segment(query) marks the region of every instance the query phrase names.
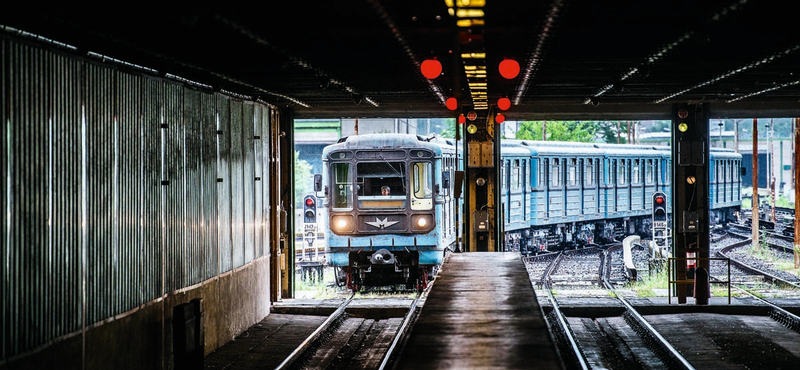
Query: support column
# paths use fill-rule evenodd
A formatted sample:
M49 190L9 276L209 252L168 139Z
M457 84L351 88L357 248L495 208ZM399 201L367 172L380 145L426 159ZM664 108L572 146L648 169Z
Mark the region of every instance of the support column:
M479 117L472 111L467 113L467 128L464 139L466 152L465 185L466 196L464 200L466 223L464 232L466 237L466 250L471 252L490 251L498 251L497 240L498 229L496 225L496 216L499 210L496 206L496 191L499 186L496 182L498 168L494 167L497 161L495 153L499 152L496 148L494 129L494 122L490 115Z
M279 138L279 166L281 173L279 194L281 205L280 215L281 219L281 277L281 293L284 298L294 298L295 256L295 228L294 211L295 205L294 190L294 141L293 137L294 127L293 109L288 107L283 109L279 123L280 127Z
M800 163L800 118L794 118L794 147L793 145L794 151L793 155L794 159L793 165L794 181L794 192L795 196L794 201L795 206L794 235L794 268L800 268L800 235L797 231L800 227L800 206L800 172L797 167Z
M759 230L759 221L760 217L759 212L758 176L758 130L757 119L754 117L752 124L752 190L752 214L751 218L752 236L753 247L758 248Z
M676 233L673 242L673 256L679 258L708 258L710 250L709 237L709 121L708 104L695 105L675 104L673 110L672 169L673 173L672 196L672 225ZM675 280L689 281L695 279L695 271L699 269L709 270L709 260L675 260L675 275L671 278ZM708 289L699 289L697 294L693 293L693 283L675 285L679 303L685 304L688 296L695 296L696 303L701 304L707 303L709 293Z

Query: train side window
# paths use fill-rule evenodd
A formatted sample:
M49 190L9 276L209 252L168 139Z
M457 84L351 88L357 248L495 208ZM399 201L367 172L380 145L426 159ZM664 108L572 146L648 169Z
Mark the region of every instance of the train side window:
M645 183L648 185L652 185L654 182L654 171L653 160L649 158L646 162L645 167Z
M584 159L584 187L593 187L595 179L594 178L594 160L590 158L588 159Z
M433 205L432 198L432 179L431 162L416 162L412 164L412 191L411 210L431 210Z
M671 184L671 179L672 165L671 160L667 160L666 162L666 166L664 168L664 172L665 184Z
M577 164L577 159L573 158L569 160L570 162L567 169L567 185L570 187L578 187Z
M503 174L499 177L501 177L501 191L505 191L507 187L508 168L507 161L505 161L505 160L501 162L501 166L500 173Z
M527 160L522 160L521 164L520 177L520 185L523 190L527 189L526 188L527 182L527 177L526 179L527 173Z
M562 186L561 185L560 181L561 177L561 171L560 160L557 158L551 159L550 172L550 186L554 188Z
M617 185L627 185L628 181L627 176L627 171L626 160L624 159L618 159L617 162Z
M541 157L538 161L538 171L537 182L536 186L541 189L545 187L547 183L546 181L548 166L548 160Z
M632 161L631 170L631 184L635 185L639 185L642 183L641 176L641 169L640 160L637 159Z
M350 163L333 163L333 178L334 182L333 187L333 209L346 210L352 209L352 185L350 169Z
M520 186L520 170L519 161L518 159L513 161L513 164L511 168L511 189L514 190L519 190Z

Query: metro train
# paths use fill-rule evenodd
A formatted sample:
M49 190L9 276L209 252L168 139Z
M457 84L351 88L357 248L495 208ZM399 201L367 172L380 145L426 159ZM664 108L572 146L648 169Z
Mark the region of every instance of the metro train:
M460 150L451 140L404 134L369 134L343 138L322 150L323 174L315 176L315 187L327 212L329 227L324 234L328 264L336 268L338 284L357 290L362 287L404 284L409 288L423 289L443 261L446 251L454 249L461 199L454 196L455 174L459 169ZM656 146L510 140L504 139L501 146L501 210L497 216L502 218L504 226L504 249L528 254L621 240L628 235L651 236L652 193L660 190L670 196L671 156L669 147ZM727 149L712 149L710 153L710 221L714 224L735 220L741 208L741 155Z
M652 208L652 195L657 191L664 192L669 200L671 193L671 148L667 146L623 145L587 143L504 140L502 146L501 192L506 248L531 253L568 247L620 241L627 235L651 236ZM742 156L729 149L711 148L709 155L709 222L713 225L734 221L739 217L742 199L740 170ZM671 215L671 202L666 203Z
M456 240L455 224L454 220L456 199L453 195L454 175L458 161L455 147L444 140L405 134L369 134L343 138L337 143L324 147L322 155L323 173L315 178L315 190L322 193L322 205L327 211L329 228L325 230L326 256L329 265L335 267L337 282L354 290L364 286L404 285L408 288L424 289L443 261L446 250L452 248Z

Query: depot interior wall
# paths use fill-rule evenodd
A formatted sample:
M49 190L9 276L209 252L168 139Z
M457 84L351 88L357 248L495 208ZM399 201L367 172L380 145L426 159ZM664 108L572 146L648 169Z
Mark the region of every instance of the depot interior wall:
M0 241L0 258L4 261L0 286L1 321L0 368L17 369L57 368L61 369L168 368L172 366L172 308L195 298L203 298L205 353L211 352L269 314L269 210L270 200L267 149L272 106L206 90L125 67L95 62L49 45L0 34L0 118L4 123L0 145L2 168L2 221L4 237Z

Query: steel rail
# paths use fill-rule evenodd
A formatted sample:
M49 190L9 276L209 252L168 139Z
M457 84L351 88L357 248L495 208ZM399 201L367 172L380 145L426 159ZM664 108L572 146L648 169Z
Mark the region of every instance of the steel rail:
M355 295L354 291L345 302L344 302L311 334L280 364L274 369L279 370L289 369L308 349L312 345L313 345L328 328L345 313L346 308L353 299Z
M673 346L650 325L635 309L632 305L617 292L609 282L607 278L609 272L607 268L608 252L616 247L612 247L605 250L604 252L601 275L602 281L605 287L610 290L625 307L628 314L643 328L644 328L661 347L666 350L672 360L677 361L677 363L686 369L695 369Z
M741 241L720 249L717 254L725 258L727 258L735 265L746 272L754 273L759 275L763 275L768 280L800 289L800 284L788 281L782 278L765 271L759 269L751 266L741 261L731 257L727 254L733 250L733 249L745 246L751 244L751 239L746 239L748 240Z
M570 327L564 315L559 308L555 298L552 294L550 283L550 276L558 265L559 265L564 254L560 253L553 260L543 274L542 279L543 290L547 293L548 298L552 305L552 312L554 315L573 351L575 358L582 369L587 370L590 368L585 357L573 335Z
M428 286L412 303L401 325L385 355L383 360L377 370L385 370L390 363L391 358L393 355L396 348L398 348L399 343L405 339L407 334L416 318L418 313L418 304L422 299L423 295L427 295L436 279L434 279Z

